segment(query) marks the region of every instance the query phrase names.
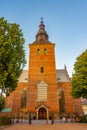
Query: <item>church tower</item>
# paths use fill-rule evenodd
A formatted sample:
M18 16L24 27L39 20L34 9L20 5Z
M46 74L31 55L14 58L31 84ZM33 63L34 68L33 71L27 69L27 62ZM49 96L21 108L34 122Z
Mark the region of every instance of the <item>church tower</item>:
M8 108L10 108L12 113L16 116L20 115L21 116L28 117L30 112L32 116L32 117L36 119L48 119L51 117L53 117L55 119L61 118L65 116L68 117L73 117L73 115L80 115L83 111L82 112L82 107L81 100L79 99L72 99L74 98L70 95L71 89L71 80L69 77L66 66L65 67L64 69L56 69L55 54L55 44L49 41L49 37L46 31L45 30L45 26L43 21L42 18L39 27L39 29L36 35L35 41L33 43L29 44L29 65L28 70L23 70L23 71L18 80L17 88L6 98L6 103L5 107Z
M47 32L45 30L45 26L42 19L41 20L39 27L39 30L36 35L36 41L31 44L29 44L30 53L29 56L29 63L28 80L28 91L27 108L29 112L35 112L38 119L44 119L49 117L50 115L51 117L52 112L55 111L55 113L58 113L58 97L57 88L58 90L57 84L56 73L55 56L55 44L50 42L48 39L49 38Z

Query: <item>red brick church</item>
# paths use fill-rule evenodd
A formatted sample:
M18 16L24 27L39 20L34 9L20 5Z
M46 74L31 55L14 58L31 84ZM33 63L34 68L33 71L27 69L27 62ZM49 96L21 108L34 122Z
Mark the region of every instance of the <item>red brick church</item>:
M55 44L49 41L49 37L46 31L45 30L45 26L43 22L43 20L41 20L38 32L37 32L35 41L30 44L29 45L29 66L28 70L24 70L18 80L18 85L15 91L11 93L9 97L7 97L6 102L6 108L11 108L13 114L16 116L19 114L21 116L26 116L30 113L37 119L49 119L50 116L52 116L56 119L60 117L67 116L71 116L76 113L80 114L81 112L82 114L82 108L81 101L78 99L73 99L71 95L70 96L71 86L71 81L68 74L66 67L65 65L64 69L56 69L55 52Z

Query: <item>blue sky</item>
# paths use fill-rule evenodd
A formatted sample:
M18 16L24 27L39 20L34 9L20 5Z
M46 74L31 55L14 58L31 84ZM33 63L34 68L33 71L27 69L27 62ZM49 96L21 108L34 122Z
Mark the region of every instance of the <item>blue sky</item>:
M35 39L35 36L39 28L40 20L41 17L45 18L43 19L45 26L45 28L49 36L49 41L55 43L55 49L56 67L57 69L61 69L64 68L64 64L66 64L69 75L71 76L73 71L73 66L76 60L76 57L80 55L86 48L87 50L87 0L0 0L0 17L4 17L10 23L15 23L20 24L20 28L21 28L24 35L25 41L25 48L26 54L27 64L25 68L26 70L28 67L28 52L29 54L28 44L32 43Z

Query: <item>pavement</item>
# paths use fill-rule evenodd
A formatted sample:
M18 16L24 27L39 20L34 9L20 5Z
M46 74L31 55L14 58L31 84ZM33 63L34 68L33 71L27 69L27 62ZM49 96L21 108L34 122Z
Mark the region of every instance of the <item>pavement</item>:
M34 123L31 124L31 125L27 123L28 124L24 123L26 124L22 123L24 124L15 124L8 126L4 127L0 127L0 130L87 130L87 124L85 123L59 123L49 124L49 121L47 125L47 122L43 122L41 125L41 123L39 124L34 122Z

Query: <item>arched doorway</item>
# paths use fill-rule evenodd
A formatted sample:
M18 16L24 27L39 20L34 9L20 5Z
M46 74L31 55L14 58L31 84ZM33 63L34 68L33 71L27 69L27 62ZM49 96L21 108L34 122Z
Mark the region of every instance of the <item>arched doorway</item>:
M41 107L38 111L38 119L46 119L47 117L47 112L45 108L43 107Z

